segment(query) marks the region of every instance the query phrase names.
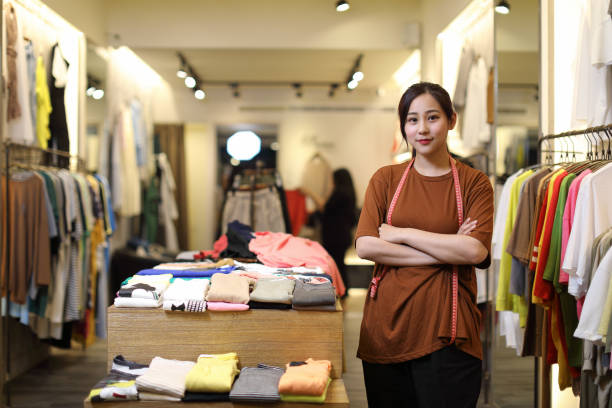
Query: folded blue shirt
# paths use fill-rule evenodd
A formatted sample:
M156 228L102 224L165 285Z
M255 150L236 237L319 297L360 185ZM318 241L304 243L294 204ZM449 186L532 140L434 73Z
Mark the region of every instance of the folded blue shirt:
M145 269L140 271L135 275L151 275L172 274L174 278L181 277L210 277L216 273L220 273L227 274L233 271L236 268L233 266L226 267L213 269L189 269L181 270L159 269Z

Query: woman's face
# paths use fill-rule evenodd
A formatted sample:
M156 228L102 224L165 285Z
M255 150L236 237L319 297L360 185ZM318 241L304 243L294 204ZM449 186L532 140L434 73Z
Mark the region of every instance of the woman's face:
M408 110L406 123L404 128L407 141L416 151L418 155L428 156L438 154L442 151L447 152L446 141L448 131L455 126L456 118L456 113L449 119L444 112L438 101L431 94L425 93L413 99Z

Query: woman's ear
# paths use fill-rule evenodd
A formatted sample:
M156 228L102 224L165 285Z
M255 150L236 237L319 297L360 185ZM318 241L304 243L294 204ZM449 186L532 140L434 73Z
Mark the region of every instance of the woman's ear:
M455 129L454 128L457 122L457 113L455 112L454 111L449 121L449 130Z

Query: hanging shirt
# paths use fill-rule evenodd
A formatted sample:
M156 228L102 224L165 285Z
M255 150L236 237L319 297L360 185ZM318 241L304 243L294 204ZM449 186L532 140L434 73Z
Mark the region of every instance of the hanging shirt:
M561 253L561 265L565 257L566 250L574 218L576 201L579 189L582 181L587 175L593 173L589 168L580 173L572 182L569 188L566 204L563 214L562 234ZM568 284L569 280L569 275L562 270L560 270L559 279L560 283Z
M581 297L586 293L590 280L587 266L591 263L591 249L594 238L612 226L612 185L610 181L612 177L612 163L609 163L595 172L585 177L581 184L576 203L576 212L566 251L562 269L570 275L568 292L577 297Z
M51 136L49 128L49 119L52 108L47 80L47 76L42 57L38 56L36 63L36 79L35 83L36 93L36 134L39 145L45 149L48 147L48 142Z

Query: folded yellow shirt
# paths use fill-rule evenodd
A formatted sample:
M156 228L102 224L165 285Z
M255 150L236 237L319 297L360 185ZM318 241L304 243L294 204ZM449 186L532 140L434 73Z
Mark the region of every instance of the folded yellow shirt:
M236 352L216 355L201 355L193 369L188 374L186 378L186 390L193 392L202 392L225 393L231 390L235 377L239 373L238 366L238 358Z

